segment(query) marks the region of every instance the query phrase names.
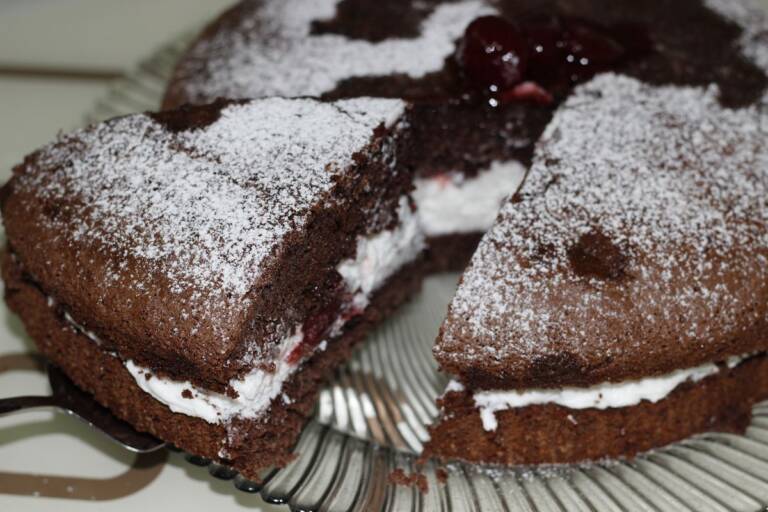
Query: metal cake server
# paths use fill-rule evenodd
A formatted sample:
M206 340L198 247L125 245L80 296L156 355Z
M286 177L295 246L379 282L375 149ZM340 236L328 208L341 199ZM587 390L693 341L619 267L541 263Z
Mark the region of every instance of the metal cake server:
M80 419L97 431L102 433L128 450L135 453L150 453L166 447L165 443L145 433L138 432L125 422L117 418L94 400L92 396L77 388L71 380L58 368L49 364L46 368L52 392L51 396L25 396L0 399L0 416L25 410L49 407L55 408Z

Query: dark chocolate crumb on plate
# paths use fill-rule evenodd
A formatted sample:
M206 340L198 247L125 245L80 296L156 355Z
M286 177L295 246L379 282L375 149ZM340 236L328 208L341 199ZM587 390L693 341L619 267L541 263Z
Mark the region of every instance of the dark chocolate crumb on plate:
M399 468L392 471L389 475L388 480L391 484L410 487L414 487L424 494L428 493L429 489L427 479L425 475L421 473L406 474L404 470Z

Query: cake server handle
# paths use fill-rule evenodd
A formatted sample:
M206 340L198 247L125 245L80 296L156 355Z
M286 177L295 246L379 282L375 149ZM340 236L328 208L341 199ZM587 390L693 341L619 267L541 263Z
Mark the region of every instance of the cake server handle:
M58 405L54 397L50 396L24 396L22 397L15 397L0 399L0 415L3 415L23 410L45 407L57 407Z
M82 420L94 430L98 431L120 444L127 450L137 453L149 453L166 447L165 443L148 434L136 431L129 425L116 417L98 403L92 396L77 388L61 370L54 366L48 364L47 371L52 391L52 396L25 396L0 399L0 416L25 410L44 407L52 407Z

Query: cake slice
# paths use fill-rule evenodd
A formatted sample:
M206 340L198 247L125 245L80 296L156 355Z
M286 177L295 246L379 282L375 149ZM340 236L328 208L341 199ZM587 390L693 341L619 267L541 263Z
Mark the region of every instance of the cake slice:
M123 117L68 134L26 158L2 192L2 213L9 244L2 263L8 305L20 316L43 354L118 416L135 426L194 454L225 462L254 479L260 468L284 463L314 404L315 394L329 372L348 357L350 347L378 320L419 286L419 260L424 246L409 198L413 175L398 157L408 149L406 106L401 100L360 99L332 103L278 99L217 103L168 112Z
M659 87L608 73L577 89L555 115L539 144L524 190L505 205L494 227L486 234L461 281L433 352L442 369L455 377L442 400L442 417L432 431L427 455L503 464L562 463L630 455L709 430L742 431L748 423L753 403L768 397L768 128L768 115L760 104L733 110L722 105L717 88Z

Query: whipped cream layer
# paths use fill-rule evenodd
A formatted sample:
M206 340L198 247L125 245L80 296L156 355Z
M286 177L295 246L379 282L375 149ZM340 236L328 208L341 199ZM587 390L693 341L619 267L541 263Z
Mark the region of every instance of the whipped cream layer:
M420 178L415 181L414 199L417 205L421 228L427 236L433 237L443 235L485 232L492 226L504 199L516 192L523 180L527 169L517 161L495 162L488 168L473 177L467 177L459 173L449 173L427 178Z
M157 400L166 405L174 412L200 418L210 423L218 423L236 416L247 417L258 417L281 392L283 384L293 372L296 365L287 363L286 359L291 352L301 344L303 334L300 329L295 334L286 338L280 343L279 356L273 373L258 369L254 370L243 378L230 380L230 385L237 394L236 398L200 388L187 381L178 381L157 376L150 370L136 364L130 359L123 364L141 389ZM283 400L289 400L284 394Z
M359 238L355 258L344 261L337 267L349 290L358 292L356 298L365 299L365 303L354 303L359 307L365 307L370 296L373 292L383 285L386 280L407 264L415 260L425 247L424 234L420 228L418 215L411 208L407 197L403 197L400 201L398 212L399 224L396 229L383 231L373 236Z
M302 345L303 335L300 327L279 343L279 355L271 372L256 368L242 378L230 380L230 386L237 394L236 398L201 388L187 381L178 381L155 375L151 370L137 365L132 361L126 361L125 366L134 378L140 388L175 412L203 419L210 423L223 423L235 417L257 418L266 411L272 401L281 395L284 384L301 365L301 361L293 362L290 356ZM401 201L398 213L400 223L396 228L358 239L356 258L343 261L337 268L344 279L347 288L353 295L353 306L361 310L367 306L374 292L401 268L408 263L416 259L425 247L424 237L419 227L417 218L405 197ZM348 317L340 316L328 331L326 339L340 335ZM325 350L328 342L322 341L315 350ZM289 404L289 398L283 394L283 400Z
M694 368L677 370L665 375L615 383L606 383L584 388L570 387L549 389L482 391L475 393L473 398L476 406L479 410L484 429L488 431L495 431L498 425L495 412L534 405L557 405L571 409L586 409L591 408L602 409L629 407L637 405L643 401L655 403L665 398L680 385L686 382L698 382L719 372L721 367L714 363L708 363ZM725 364L730 370L754 354L730 357ZM445 392L464 392L464 386L456 381L451 381Z

